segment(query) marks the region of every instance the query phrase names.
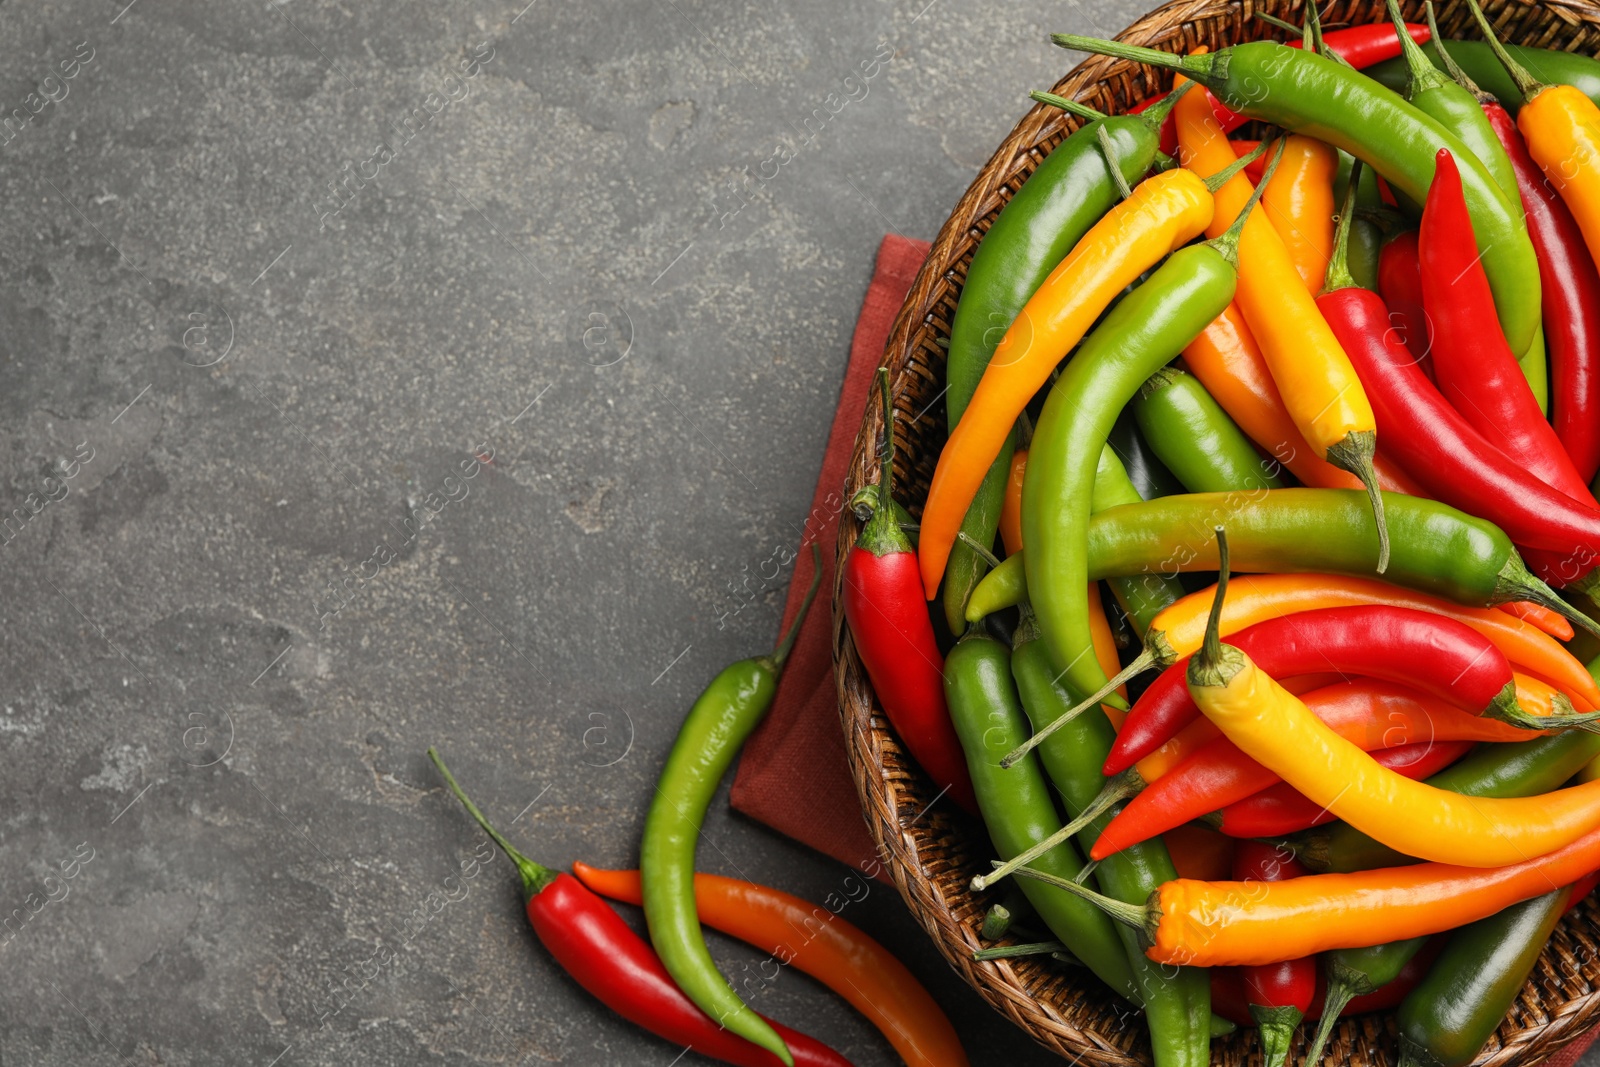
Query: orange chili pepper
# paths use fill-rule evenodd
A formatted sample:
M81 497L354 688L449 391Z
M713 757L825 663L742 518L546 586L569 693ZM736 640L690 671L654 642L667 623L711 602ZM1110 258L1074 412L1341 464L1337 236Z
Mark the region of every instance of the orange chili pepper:
M828 909L776 889L716 875L696 873L693 884L700 921L771 954L782 965L791 965L819 980L855 1007L877 1027L909 1067L965 1067L968 1061L953 1027L939 1006L902 962L863 932ZM639 872L603 870L580 862L573 864L574 873L589 889L612 899L638 905L641 900Z
M1023 548L1021 529L1021 502L1022 486L1028 455L1027 449L1020 449L1014 452L1008 478L1005 486L999 523L999 530L1007 556L1014 555Z
M1376 426L1373 412L1354 368L1304 286L1285 284L1296 275L1294 260L1271 223L1260 214L1246 220L1239 244L1240 267L1236 299L1268 365L1291 418L1319 457L1356 475L1368 489L1380 536L1379 573L1387 568L1388 539L1373 461L1376 445ZM1216 175L1237 162L1238 157L1199 94L1188 93L1174 110L1184 166L1203 175ZM1217 191L1215 212L1206 232L1220 232L1230 225L1252 193L1249 179L1237 173ZM1198 100L1205 113L1191 106Z
M1333 248L1335 207L1333 193L1333 184L1338 164L1337 152L1322 141L1302 134L1292 134L1286 138L1286 146L1278 169L1263 195L1262 204L1268 218L1279 235L1304 286L1313 297L1322 290Z
M1572 624L1566 619L1555 612L1543 606L1524 601L1515 601L1494 605L1498 609L1530 623L1560 641L1570 641L1574 635Z
M1120 661L1114 637L1105 610L1098 582L1090 582L1087 588L1089 624L1096 658L1103 672L1109 677L1120 670ZM1110 720L1114 730L1119 730L1126 715L1124 710L1111 704L1103 704L1102 709ZM1126 686L1121 686L1115 691L1125 702L1127 698Z

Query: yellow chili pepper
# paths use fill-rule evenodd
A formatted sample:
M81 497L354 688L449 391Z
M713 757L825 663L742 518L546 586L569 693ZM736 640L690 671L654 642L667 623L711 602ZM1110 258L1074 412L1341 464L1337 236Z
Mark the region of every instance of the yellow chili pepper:
M1309 294L1313 297L1322 290L1332 253L1335 231L1333 185L1338 163L1337 152L1322 141L1300 134L1287 136L1285 149L1278 169L1262 197L1262 208L1282 240L1296 271Z
M1388 536L1373 461L1376 445L1376 426L1373 412L1351 363L1304 286L1288 282L1298 275L1285 243L1265 217L1259 215L1246 221L1239 245L1240 272L1235 299L1258 344L1295 425L1322 459L1357 476L1368 489L1380 537L1379 574L1388 567ZM1202 175L1216 175L1238 158L1201 94L1189 93L1176 104L1175 113L1183 166ZM1207 231L1212 236L1228 228L1253 191L1248 179L1237 173L1216 192L1216 209Z
M1204 715L1242 751L1340 819L1393 849L1429 861L1469 867L1503 867L1563 848L1600 827L1600 781L1532 797L1502 798L1468 797L1406 778L1384 767L1324 723L1237 648L1221 642L1219 628L1228 575L1225 535L1217 528L1222 567L1202 649L1191 658L1187 674L1189 693Z
M965 513L1018 416L1058 364L1085 335L1115 297L1158 262L1205 231L1213 216L1213 196L1200 176L1177 168L1144 180L1085 234L1023 307L996 348L972 398L940 454L921 519L918 556L926 596L933 600Z

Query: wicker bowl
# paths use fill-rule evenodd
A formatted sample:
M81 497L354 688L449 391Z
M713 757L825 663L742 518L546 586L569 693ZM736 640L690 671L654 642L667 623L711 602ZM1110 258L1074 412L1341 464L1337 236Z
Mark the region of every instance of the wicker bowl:
M1082 969L1066 968L1032 957L975 964L970 957L984 911L998 896L971 892L969 882L992 856L980 826L935 800L935 789L905 753L881 712L842 618L837 585L833 593L836 678L852 773L880 855L909 907L954 968L991 1004L1049 1050L1096 1067L1131 1067L1152 1062L1144 1028ZM971 254L999 210L1045 155L1079 123L1054 108L1038 105L1025 115L974 180L945 223L897 318L884 357L894 390L897 494L914 515L919 513L946 431L941 411L944 348ZM1592 899L1563 920L1508 1018L1475 1063L1484 1067L1536 1063L1575 1039L1600 1015L1600 908ZM1181 54L1203 44L1214 48L1275 33L1253 13L1262 10L1299 24L1304 0L1174 0L1131 25L1118 39ZM1503 40L1593 54L1600 49L1600 7L1592 0L1489 0L1485 5ZM1053 91L1114 114L1168 86L1171 78L1132 63L1093 56L1057 83ZM1398 1058L1392 1017L1372 1014L1342 1021L1327 1050L1327 1062L1386 1067ZM876 394L869 400L852 458L846 495L876 480L874 457L883 426ZM1260 1062L1259 1043L1244 1030L1213 1045L1213 1062L1229 1066ZM1324 23L1365 23L1385 18L1381 1L1335 2ZM1472 37L1469 12L1462 0L1445 0L1441 29L1447 37ZM839 572L860 527L846 509L838 538ZM1421 0L1401 0L1408 19L1422 21ZM1289 1063L1307 1052L1304 1026Z

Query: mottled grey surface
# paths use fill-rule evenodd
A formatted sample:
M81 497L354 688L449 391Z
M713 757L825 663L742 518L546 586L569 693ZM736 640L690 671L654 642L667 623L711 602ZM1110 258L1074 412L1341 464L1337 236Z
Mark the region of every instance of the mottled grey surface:
M0 582L0 915L0 1062L17 1065L671 1063L679 1052L610 1016L560 973L527 931L509 866L467 867L482 842L422 754L437 743L485 808L536 858L628 865L664 750L686 705L721 663L769 646L776 628L780 583L743 608L730 580L794 538L809 499L873 250L886 229L928 239L1034 87L1050 84L1071 61L1044 41L1048 30L1116 32L1142 5L967 0L817 0L803 5L697 0L420 4L72 0L0 6L0 193ZM846 913L912 962L957 1022L978 1064L1045 1057L955 981L885 889ZM845 869L736 816L719 799L701 850L705 865L821 898L842 884ZM806 977L788 971L758 989L756 1006L824 1037L861 1066L895 1062L885 1043L853 1012ZM714 936L717 959L741 975L762 957Z

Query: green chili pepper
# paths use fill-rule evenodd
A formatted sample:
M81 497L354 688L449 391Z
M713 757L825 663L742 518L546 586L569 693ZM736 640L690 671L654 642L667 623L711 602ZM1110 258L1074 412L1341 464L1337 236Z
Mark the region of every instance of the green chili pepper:
M1175 251L1146 282L1119 302L1081 344L1051 389L1037 425L1023 488L1022 523L1027 579L1044 642L1074 688L1090 693L1101 688L1107 680L1095 656L1083 593L1089 580L1085 535L1097 462L1118 414L1150 375L1180 354L1232 301L1237 282L1237 239L1244 222L1270 179L1271 169L1224 236Z
M1225 105L1241 114L1318 138L1372 165L1396 192L1422 204L1434 172L1434 155L1441 146L1449 148L1458 163L1483 265L1489 277L1502 327L1514 352L1527 351L1540 318L1540 281L1537 261L1523 221L1520 199L1514 204L1454 132L1364 75L1315 54L1268 41L1248 42L1197 55L1181 56L1127 44L1058 33L1052 39L1060 45L1179 71L1209 88Z
M1567 730L1525 742L1482 744L1462 760L1426 780L1429 785L1464 795L1497 798L1532 796L1556 790L1600 753L1600 735L1582 730ZM1297 835L1286 842L1301 862L1314 871L1342 873L1415 863L1414 859L1390 849L1344 823L1332 823Z
M1463 1067L1477 1056L1513 1005L1563 913L1570 889L1565 888L1514 905L1499 913L1455 931L1421 983L1401 1003L1396 1018L1400 1039L1400 1067Z
M998 760L1030 734L1012 679L1011 651L1004 645L975 628L956 644L945 660L944 685L947 706L967 759L981 813L998 856L1007 860L1062 828L1049 787L1037 762L1020 762L1002 771ZM1064 890L1032 881L1020 886L1052 934L1120 996L1137 1001L1128 957L1114 924L1098 908ZM1067 879L1077 879L1085 864L1069 841L1066 848L1052 849L1029 865Z
M1505 49L1543 84L1570 84L1600 104L1600 61L1575 53L1506 44ZM1507 110L1516 113L1524 99L1503 66L1499 63L1486 42L1452 40L1445 45L1448 53L1479 87L1495 96ZM1394 58L1368 68L1366 74L1392 90L1401 91L1409 74L1403 58ZM1436 42L1431 42L1423 49L1435 66L1444 68Z
M1195 377L1170 365L1155 372L1140 388L1130 406L1142 434L1160 460L1191 493L1280 488L1285 484L1276 474L1277 463L1263 460L1255 447Z
M1322 1051L1348 1002L1356 997L1372 993L1398 978L1401 971L1427 942L1426 936L1376 946L1332 950L1321 954L1326 984L1321 1020L1304 1062L1309 1065L1320 1064Z
M1539 405L1540 410L1548 417L1549 408L1548 368L1542 327L1536 332L1534 342L1526 353L1519 358L1519 365Z
M1143 997L1156 1067L1208 1067L1211 1024L1209 977L1204 969L1155 964L1146 957L1137 932L1118 923L1137 987ZM1098 706L1074 718L1039 746L1039 755L1070 816L1075 818L1099 794L1106 780L1100 770L1116 737L1110 723ZM1048 651L1031 616L1027 616L1016 632L1011 666L1022 703L1035 732L1050 724L1078 703L1071 690L1059 683ZM1103 893L1126 903L1143 905L1161 884L1178 877L1165 847L1158 839L1127 848L1101 861L1094 873ZM1085 847L1091 847L1115 813L1109 811L1079 835Z
M1374 292L1378 290L1378 267L1383 239L1382 230L1371 221L1359 216L1352 221L1346 253L1347 260L1346 265L1352 280L1357 286Z
M1023 552L1014 553L988 572L975 588L967 605L967 623L978 622L988 615L1020 604L1027 596Z
M996 347L1022 307L1082 236L1119 200L1119 183L1135 183L1148 172L1159 152L1160 128L1179 94L1173 94L1139 116L1098 117L1077 130L1050 153L1003 208L976 249L966 275L951 329L946 364L947 423L952 429L962 416ZM1013 430L987 474L963 521L962 530L983 546L994 543L1015 441ZM967 598L987 567L967 545L956 543L946 567L942 599L950 631L958 635L964 630ZM1100 131L1110 139L1119 174L1113 177Z
M1140 432L1136 421L1131 412L1123 410L1118 416L1108 437L1108 444L1138 498L1145 500L1182 493L1185 489L1175 476L1158 459Z
M723 776L742 744L770 709L778 679L821 581L820 553L813 544L814 576L798 615L773 653L739 661L723 669L695 702L684 721L658 781L656 793L645 820L640 849L640 869L643 906L652 943L671 977L691 1000L725 1028L771 1052L790 1067L794 1062L782 1038L738 996L717 968L707 948L697 914L694 889L695 849L706 810Z

